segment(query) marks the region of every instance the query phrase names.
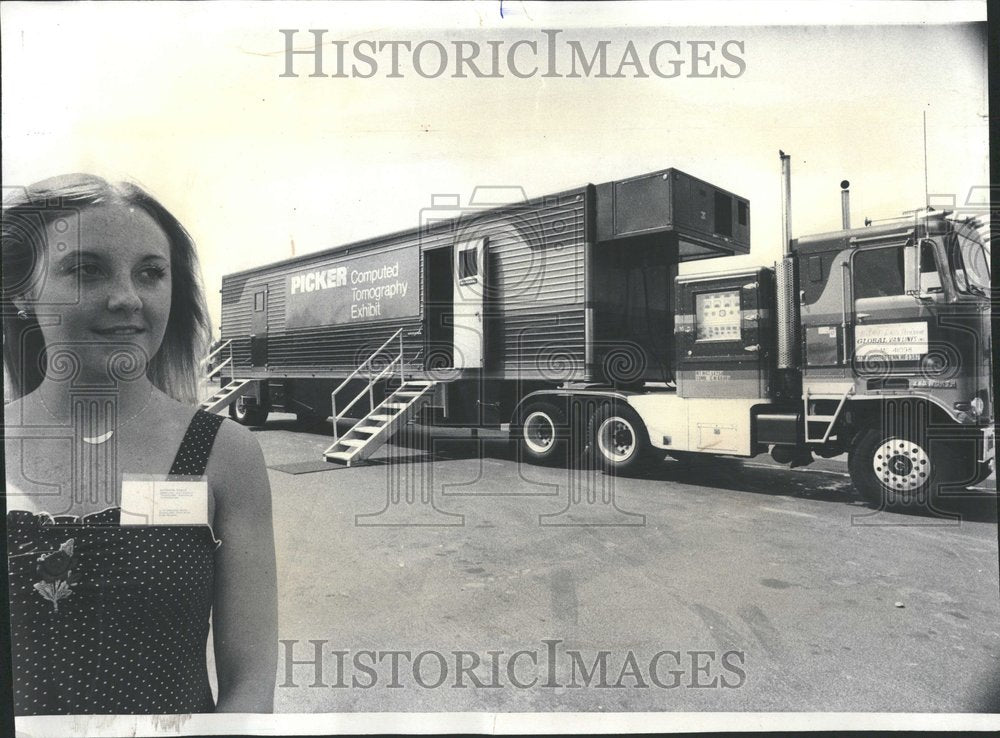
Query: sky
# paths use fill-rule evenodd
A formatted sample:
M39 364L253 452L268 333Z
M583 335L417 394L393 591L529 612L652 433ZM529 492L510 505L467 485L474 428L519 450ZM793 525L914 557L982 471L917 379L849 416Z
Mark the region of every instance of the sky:
M698 270L772 263L780 252L780 148L792 155L792 212L795 237L840 228L840 180L851 181L853 223L892 216L924 205L924 113L926 117L928 190L964 201L970 188L989 183L985 23L985 3L771 3L587 5L483 2L434 5L282 3L5 3L1 6L3 183L6 189L72 170L140 182L176 214L196 238L214 324L218 326L221 275L289 257L311 252L418 225L435 194L458 194L464 204L476 186L520 187L529 198L673 166L751 200L751 255L696 265ZM612 70L630 41L642 58L658 41L676 41L687 58L680 77L547 77L455 78L450 72L424 79L403 52L399 77L388 78L388 57L380 52L374 77L309 77L312 59L295 57L296 78L285 77L285 37L279 29L296 29L296 48L312 47L308 29L325 29L325 72L333 73L334 41L346 41L347 54L358 40L436 42L454 50L454 42L502 42L504 52L518 40L544 42L543 30L559 30L561 72L569 69L568 39L589 52L606 40ZM723 43L738 42L744 69L736 77L691 77L690 42L715 41L711 64L739 70L718 54ZM423 63L433 69L435 55L429 52Z

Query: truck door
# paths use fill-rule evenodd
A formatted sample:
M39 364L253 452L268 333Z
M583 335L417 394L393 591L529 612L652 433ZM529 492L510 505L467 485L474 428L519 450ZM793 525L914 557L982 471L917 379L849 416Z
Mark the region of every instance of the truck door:
M267 313L268 292L267 286L264 285L254 291L251 318L251 365L256 368L264 368L267 363L267 340L268 336Z
M897 243L888 245L859 249L852 254L851 263L853 309L849 329L852 333L853 361L856 375L865 382L860 390L909 389L909 382L900 375L912 375L928 351L930 336L927 310L911 293L916 286L906 284L918 272L908 262L916 257L918 251L909 244ZM933 271L933 253L929 259Z
M454 252L453 272L454 278L454 346L453 359L455 368L468 369L483 368L485 364L485 299L487 279L487 239L484 237L457 243Z

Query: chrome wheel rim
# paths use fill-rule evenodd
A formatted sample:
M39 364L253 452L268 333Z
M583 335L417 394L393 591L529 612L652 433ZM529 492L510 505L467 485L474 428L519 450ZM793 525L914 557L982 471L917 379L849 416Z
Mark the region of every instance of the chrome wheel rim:
M533 453L542 454L548 451L555 441L555 429L553 421L549 415L541 411L535 411L526 418L523 425L522 435L525 444Z
M928 482L931 472L931 464L930 457L920 445L908 440L894 438L886 441L876 449L873 459L873 468L878 479L888 489L900 492L909 492L919 489Z
M636 432L631 423L620 417L614 416L606 419L601 423L597 433L597 443L602 455L608 460L618 463L628 460L635 453L636 443Z

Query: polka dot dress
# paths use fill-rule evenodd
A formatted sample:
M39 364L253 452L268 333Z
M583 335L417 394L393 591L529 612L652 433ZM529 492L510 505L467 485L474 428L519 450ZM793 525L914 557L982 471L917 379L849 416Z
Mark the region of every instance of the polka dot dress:
M154 714L214 711L206 660L206 647L213 596L215 551L219 544L208 526L119 526L120 508L112 508L80 518L12 510L7 513L14 703L16 715L73 714ZM170 474L202 475L222 417L198 411L187 429ZM52 556L72 538L72 556ZM55 587L65 592L54 603L38 589L51 593Z

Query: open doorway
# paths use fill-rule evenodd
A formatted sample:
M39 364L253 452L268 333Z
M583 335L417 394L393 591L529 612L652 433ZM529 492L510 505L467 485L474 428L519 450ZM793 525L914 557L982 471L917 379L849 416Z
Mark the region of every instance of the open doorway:
M424 353L426 369L435 369L450 368L454 366L454 295L452 269L452 250L448 248L435 248L423 252L424 296L424 332L425 340Z

